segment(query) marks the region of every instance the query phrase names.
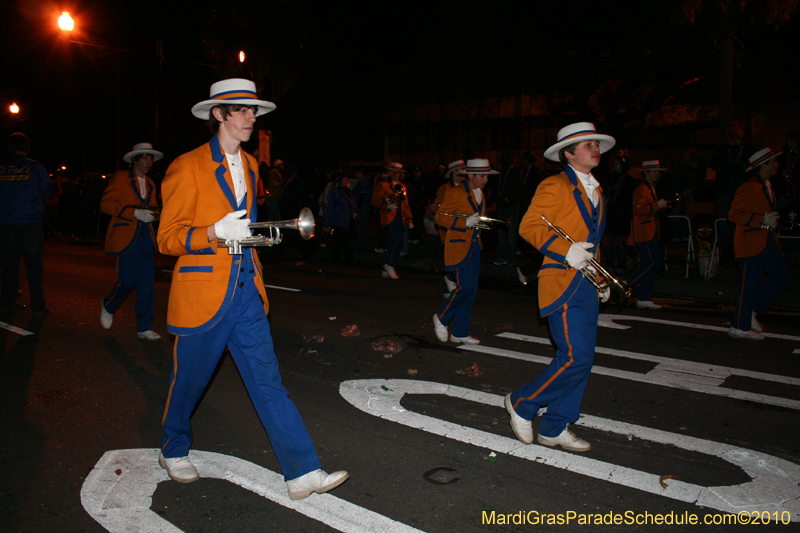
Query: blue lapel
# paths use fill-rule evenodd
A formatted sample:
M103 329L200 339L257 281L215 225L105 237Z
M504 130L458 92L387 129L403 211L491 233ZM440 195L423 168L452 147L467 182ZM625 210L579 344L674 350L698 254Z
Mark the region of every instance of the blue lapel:
M565 172L574 188L573 190L573 194L576 204L578 207L584 222L591 235L593 232L593 227L592 218L586 207L586 202L584 199L584 195L581 191L579 184L579 180L574 170L571 166L566 166Z
M236 203L235 195L228 184L225 174L229 171L225 165L225 155L222 151L217 135L214 135L209 142L213 161L219 164L219 165L215 171L215 175L220 189L224 194L230 205L235 210L239 209Z
M587 202L592 205L590 200L581 191L579 184L579 180L574 170L571 166L567 166L564 171L573 187L573 196L580 212L583 220L587 228L589 239L593 244L598 245L604 229L605 223L605 197L599 187L596 190L599 196L598 205L592 208L592 213L587 208ZM597 219L593 218L594 213L597 213Z

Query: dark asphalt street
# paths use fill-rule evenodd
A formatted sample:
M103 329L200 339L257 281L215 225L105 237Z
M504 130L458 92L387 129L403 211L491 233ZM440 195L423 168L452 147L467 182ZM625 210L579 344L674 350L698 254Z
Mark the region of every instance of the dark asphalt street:
M436 341L430 319L442 302L440 273L398 270L401 280L382 280L379 269L363 265L341 266L264 254L271 326L285 384L308 427L325 470L348 469L352 479L331 493L289 504L276 460L231 358L225 357L194 416L194 446L202 480L185 486L167 480L155 461L173 348L165 324L172 258L157 258L155 330L165 336L160 342L139 341L135 334L134 293L122 306L108 332L98 324L100 300L115 282L114 262L97 246L75 246L49 239L45 251L45 293L52 312L46 319L33 319L28 311L0 319L3 353L0 531L207 531L535 531L544 514L552 514L549 530L583 531L579 519L618 519L624 523L592 526L600 531L746 531L747 525L683 525L686 519L730 521L733 512L751 521L773 519L757 531L794 531L800 518L800 336L797 313L789 311L763 318L770 337L758 344L727 338L728 309L716 305L674 299L660 312L604 307L598 334L597 356L575 432L592 443L592 450L581 455L516 441L501 403L503 396L539 373L554 354L545 324L539 321L534 287L488 279L478 292L471 333L483 343L470 350ZM671 525L640 524L645 514L670 516ZM394 341L395 353L373 349L374 344ZM342 329L357 324L359 336L343 337ZM480 375L461 374L475 363Z

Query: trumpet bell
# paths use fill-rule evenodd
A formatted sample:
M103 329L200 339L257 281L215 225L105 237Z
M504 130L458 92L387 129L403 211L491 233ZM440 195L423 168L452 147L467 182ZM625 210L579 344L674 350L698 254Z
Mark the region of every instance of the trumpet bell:
M314 236L315 230L315 220L312 211L308 207L301 209L297 222L297 229L301 237L305 240L309 240Z

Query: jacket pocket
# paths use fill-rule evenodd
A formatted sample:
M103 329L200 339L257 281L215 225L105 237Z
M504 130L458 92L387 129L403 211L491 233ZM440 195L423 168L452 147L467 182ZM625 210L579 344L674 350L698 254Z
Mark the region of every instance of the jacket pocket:
M211 281L213 277L213 266L181 266L175 276L175 281Z

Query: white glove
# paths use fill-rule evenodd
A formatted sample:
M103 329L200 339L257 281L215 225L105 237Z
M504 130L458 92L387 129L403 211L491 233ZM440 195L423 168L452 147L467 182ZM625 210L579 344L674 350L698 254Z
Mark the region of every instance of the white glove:
M566 261L569 265L571 267L577 270L581 270L588 266L588 261L592 259L594 255L587 250L595 245L591 243L581 241L571 244L570 248L566 255Z
M663 199L659 199L657 202L657 203L659 210L661 210L665 209L667 205L667 201Z
M777 212L771 212L770 213L766 213L763 217L761 224L767 226L771 229L776 229L779 216Z
M409 223L407 227L409 230L414 228L414 224L410 222Z
M393 211L393 210L397 209L397 204L391 203L390 203L386 206L389 211Z
M149 210L143 209L136 209L134 212L134 217L145 223L149 223L153 221L155 217L153 212Z
M599 290L599 299L601 303L605 303L609 301L611 291L609 286L605 288Z
M241 219L242 216L246 214L247 210L240 210L228 214L219 221L214 224L215 233L218 239L237 241L250 236L251 232L248 226L250 219Z
M475 213L471 215L466 219L466 227L468 228L472 228L476 226L479 222L480 221L480 217L479 213Z

